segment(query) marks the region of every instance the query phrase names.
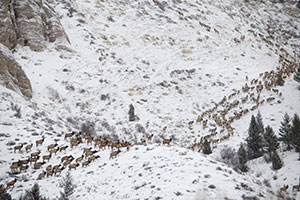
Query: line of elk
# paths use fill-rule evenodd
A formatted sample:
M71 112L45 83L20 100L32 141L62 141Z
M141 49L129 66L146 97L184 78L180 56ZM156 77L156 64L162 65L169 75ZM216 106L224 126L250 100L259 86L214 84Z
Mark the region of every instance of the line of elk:
M208 129L209 134L204 136L200 137L200 141L197 142L197 137L189 148L194 151L198 149L199 153L203 146L203 142L207 140L214 145L225 140L228 140L234 133L234 129L231 125L235 120L239 120L242 116L246 115L249 111L253 111L266 102L269 103L275 101L276 99L274 95L281 97L283 93L279 91L279 89L275 88L277 80L279 76L284 80L292 75L296 71L297 65L295 58L291 61L283 56L279 56L279 62L281 67L277 67L276 70L269 71L259 74L259 79L252 79L250 82L248 76L246 76L246 82L244 86L239 90L235 90L232 94L223 97L223 99L212 108L205 111L197 117L196 123L201 124L204 130ZM270 92L270 97L263 99L261 97L261 93L264 89ZM241 105L249 102L255 104L248 108L241 108ZM190 128L196 122L191 121L187 123ZM239 107L239 111L232 110ZM216 124L210 128L208 126L212 124ZM284 50L283 51L288 57L288 53ZM229 116L230 112L234 115ZM214 137L219 136L218 139Z
M45 166L42 172L38 174L37 180L40 180L46 177L50 177L54 175L59 175L64 170L68 168L70 170L76 170L79 166L86 167L91 163L100 157L97 153L106 148L110 148L111 152L108 159L113 159L120 153L122 148L126 148L128 152L133 145L131 142L124 140L120 142L119 140L113 141L109 138L103 137L92 137L84 133L82 134L73 132L64 134L64 139L69 142L70 145L63 145L59 147L57 143L47 145L48 154L42 155L40 150L30 153L27 159L20 160L11 163L10 168L12 173L25 172L28 170L29 166L32 166L32 168L37 170L42 168ZM83 148L82 156L75 158L71 155L68 155L61 157L61 162L57 165L52 166L47 164L56 153L65 151L69 148L76 148L80 143L85 143L93 147ZM36 140L36 146L37 148L44 143L45 138L43 137L42 139ZM146 140L151 141L153 136L153 134L146 138L142 138L140 144L145 144ZM172 142L172 138L168 139L164 139L162 143L168 145ZM27 153L30 151L33 145L31 144L24 147ZM24 144L15 146L19 152L21 151ZM10 183L8 188L12 187L15 183L17 179ZM92 150L94 146L95 150ZM42 159L42 161L38 160Z

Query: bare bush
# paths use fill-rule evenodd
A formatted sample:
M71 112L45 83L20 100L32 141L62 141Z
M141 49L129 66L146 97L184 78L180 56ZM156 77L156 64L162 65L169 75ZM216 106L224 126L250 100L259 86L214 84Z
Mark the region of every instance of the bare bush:
M80 129L82 133L86 133L87 135L94 136L96 132L95 129L95 122L87 120L88 121L83 122L81 125Z
M135 126L138 133L146 133L146 131L144 127L140 124L136 124L136 126Z
M231 147L229 147L225 146L221 151L220 155L221 161L228 165L228 166L233 167L238 167L239 162L238 159L237 152Z
M18 105L11 102L11 109L16 112L14 115L15 117L20 118L22 117L21 112L21 107L18 106Z

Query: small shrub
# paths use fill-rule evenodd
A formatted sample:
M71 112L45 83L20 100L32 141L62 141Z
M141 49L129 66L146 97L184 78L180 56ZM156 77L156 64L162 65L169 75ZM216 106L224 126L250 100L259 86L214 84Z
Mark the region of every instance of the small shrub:
M87 120L88 121L86 121L81 124L81 128L80 129L82 133L86 133L87 135L91 136L95 135L95 122Z
M1 184L0 189L0 199L3 200L12 200L11 195L8 193L7 192L5 188L4 187L3 188Z
M16 112L14 115L16 118L21 118L22 117L21 112L21 107L18 106L18 105L11 102L11 109Z

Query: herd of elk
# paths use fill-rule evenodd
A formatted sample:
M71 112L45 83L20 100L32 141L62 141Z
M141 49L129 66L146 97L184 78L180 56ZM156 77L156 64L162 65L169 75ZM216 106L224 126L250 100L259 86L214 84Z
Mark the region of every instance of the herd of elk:
M239 120L242 116L246 115L250 111L255 111L260 106L264 104L265 102L270 103L276 100L275 94L281 98L282 94L277 88L273 88L276 86L278 77L281 77L283 80L291 76L292 73L296 71L297 65L295 59L292 60L288 58L288 54L282 47L281 51L285 53L285 56L280 56L280 61L279 59L280 67L276 67L276 70L267 71L263 73L259 74L259 79L253 79L250 81L248 76L246 76L246 82L243 87L239 90L235 90L232 94L223 97L223 99L212 108L205 111L200 115L198 117L196 121L198 124L202 124L204 130L208 128L208 134L200 138L200 142L192 144L190 148L194 150L202 146L202 142L206 139L215 144L228 139L233 135L233 129L231 125L235 120ZM272 96L262 99L261 93L264 89L271 92L270 95ZM242 104L246 104L247 102L255 104L250 107L242 109ZM194 123L194 121L189 121L187 125L191 128ZM240 108L240 111L236 111L237 108ZM219 138L216 139L214 138L219 135ZM209 125L214 127L210 129ZM237 98L237 99L232 101L233 98ZM227 134L223 131L226 130ZM227 115L231 114L231 116Z

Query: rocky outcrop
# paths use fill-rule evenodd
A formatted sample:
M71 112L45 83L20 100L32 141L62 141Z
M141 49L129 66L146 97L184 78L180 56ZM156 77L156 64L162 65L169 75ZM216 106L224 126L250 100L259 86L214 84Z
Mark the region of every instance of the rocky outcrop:
M12 6L11 0L1 0L0 3L0 43L1 43L10 49L14 48L16 46L17 42L17 33L15 27L15 17L13 9L13 4Z
M53 8L49 4L47 0L2 0L0 4L0 43L11 49L15 47L17 43L23 46L29 46L32 50L37 51L43 51L45 48L45 41L54 42L58 40L61 40L69 42L68 36L66 34Z
M32 91L31 84L29 80L19 64L14 59L12 54L8 48L1 44L0 45L0 84L6 87L7 88L17 92L28 98L32 98Z

